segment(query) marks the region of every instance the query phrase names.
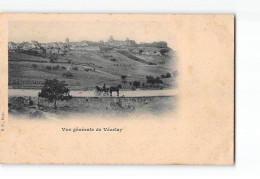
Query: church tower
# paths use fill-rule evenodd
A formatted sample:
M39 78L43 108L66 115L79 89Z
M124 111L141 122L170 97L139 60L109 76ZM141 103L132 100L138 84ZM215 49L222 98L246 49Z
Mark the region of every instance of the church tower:
M69 41L69 37L68 39L67 37L65 42L68 46L70 42Z
M114 40L112 35L111 35L108 41L109 42L113 42Z

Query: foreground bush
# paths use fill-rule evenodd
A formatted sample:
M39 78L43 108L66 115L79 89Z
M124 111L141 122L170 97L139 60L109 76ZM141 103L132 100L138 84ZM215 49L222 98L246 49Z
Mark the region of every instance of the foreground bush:
M70 72L65 72L61 75L64 77L68 77L66 78L73 77L73 74Z
M26 98L22 97L14 97L10 100L9 104L10 102L10 108L20 111L24 110L27 106L28 108L28 100Z

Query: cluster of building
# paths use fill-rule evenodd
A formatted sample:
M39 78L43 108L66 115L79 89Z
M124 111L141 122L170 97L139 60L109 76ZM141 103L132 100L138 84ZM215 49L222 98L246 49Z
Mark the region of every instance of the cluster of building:
M56 42L44 43L40 43L36 41L17 43L12 42L8 42L8 49L10 52L15 51L28 51L30 50L42 52L45 48L47 54L49 50L53 53L63 53L70 50L75 51L100 51L100 46L108 45L113 46L120 46L128 44L123 41L118 41L110 40L114 38L112 38L107 42L104 43L103 41L96 42L88 41L74 42L70 42L68 38L63 42Z
M45 54L45 55L50 53L55 54L63 54L69 51L105 51L113 49L121 48L127 48L131 47L136 49L136 52L139 52L139 48L143 48L143 47L148 44L142 43L144 44L138 44L133 40L129 40L129 37L125 40L114 40L112 35L110 37L107 42L99 41L100 42L87 41L75 42L71 42L68 38L63 42L61 42L39 43L38 41L24 42L20 43L8 42L8 48L9 52L16 51L20 52L24 52L28 51L31 52L35 52L39 54ZM164 45L165 47L165 42L155 42L150 44L153 45L156 43L155 45ZM151 55L151 53L147 51L145 51L145 50L141 52L143 55ZM152 54L159 55L159 52L154 52L156 53L152 53ZM167 47L167 42L166 45Z
M110 36L109 40L103 44L106 45L118 47L121 46L119 47L126 46L135 46L136 44L137 43L133 40L129 40L129 38L125 38L127 39L123 41L118 40L114 40L113 37L114 36Z

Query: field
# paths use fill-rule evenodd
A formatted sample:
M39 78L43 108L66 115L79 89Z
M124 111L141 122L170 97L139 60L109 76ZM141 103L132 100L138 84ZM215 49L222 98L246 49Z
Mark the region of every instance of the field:
M50 63L50 59L17 52L9 52L9 88L28 89L40 89L45 79L55 78L66 81L66 82L71 90L92 90L96 85L101 86L105 83L107 85L122 85L124 89L131 89L131 83L134 81L140 81L141 86L140 88L145 89L158 88L158 89L173 88L175 80L172 76L172 78L163 79L163 84L155 85L152 86L146 83L146 76L152 75L153 77L164 75L169 72L173 76L176 69L172 68L175 62L173 56L168 55L162 56L135 54L130 51L124 50L112 50L108 52L96 51L70 51L65 54L59 55L57 59L54 63ZM127 76L124 78L121 76Z
M108 98L100 97L73 97L72 100L59 102L57 110L53 110L53 103L49 103L40 98L39 102L37 97L31 97L29 100L29 97L15 97L9 96L9 100L8 107L10 115L25 116L31 118L48 118L49 115L62 116L66 116L72 114L79 114L86 113L96 115L117 115L138 114L142 113L149 114L158 115L165 112L175 110L176 96L162 96L140 97L112 97Z

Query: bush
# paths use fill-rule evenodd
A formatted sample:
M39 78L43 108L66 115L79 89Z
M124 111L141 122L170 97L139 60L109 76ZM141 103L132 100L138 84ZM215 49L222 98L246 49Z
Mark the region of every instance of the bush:
M163 84L163 81L157 76L155 79L155 83L158 85L159 84Z
M33 102L30 96L29 98L29 106L33 106Z
M47 70L51 70L52 69L51 66L47 66L45 67Z
M126 80L126 77L128 76L124 75L121 75L121 80Z
M62 66L59 68L62 70L66 70L66 67Z
M161 75L161 77L162 79L167 78L171 78L171 74L169 72L165 75Z
M155 82L155 78L154 77L150 75L151 76L146 76L147 83L150 84L154 84Z
M59 67L61 66L57 65L53 67L53 70L59 70L61 68Z
M76 66L71 69L75 70L79 70L77 66Z
M83 70L87 72L90 71L92 70L87 68Z
M170 72L169 74L168 72L166 75L166 78L170 78L171 76Z
M38 65L36 64L32 64L32 67L35 69L37 69Z
M160 50L160 52L162 55L166 55L169 51L170 53L170 49L168 48L164 48Z
M166 78L166 75L161 75L162 80L163 79Z
M134 87L136 88L140 87L140 81L134 81L133 84Z
M154 77L150 75L151 76L146 76L146 79L148 84L152 84L152 85L156 83L158 85L159 84L163 84L163 82L158 75L155 79Z
M16 110L21 111L25 109L27 106L28 108L28 100L26 98L22 97L14 97L10 100L11 106L11 108Z
M61 75L64 77L68 77L66 78L73 77L73 74L70 72L66 72Z

